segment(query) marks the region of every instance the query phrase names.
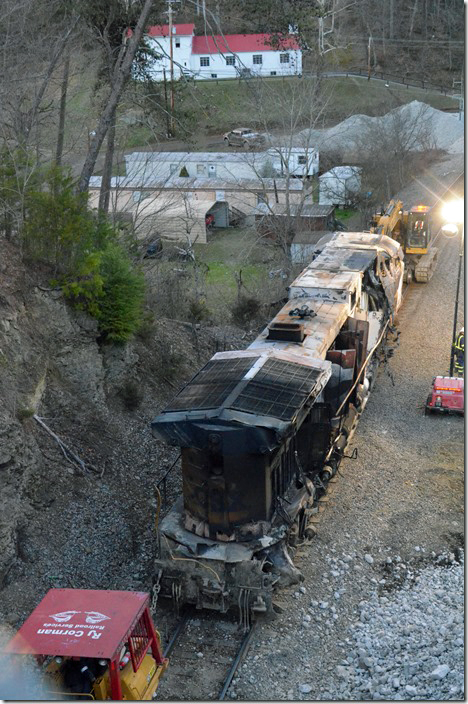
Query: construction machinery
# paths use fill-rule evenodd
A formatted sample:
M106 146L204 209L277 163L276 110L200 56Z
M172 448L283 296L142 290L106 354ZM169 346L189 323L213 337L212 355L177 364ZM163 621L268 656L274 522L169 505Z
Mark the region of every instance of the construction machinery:
M430 207L423 205L417 205L408 210L404 210L402 201L392 199L385 210L374 215L371 222L370 232L386 235L396 240L401 244L405 257L405 278L408 283L413 279L418 282L426 283L430 279L435 269L439 250L431 244L432 238L430 223Z
M42 670L46 693L49 699L150 700L154 697L161 677L168 665L168 659L163 657L159 634L155 629L150 613L148 594L140 592L74 589L50 589L6 647L7 653L33 656Z

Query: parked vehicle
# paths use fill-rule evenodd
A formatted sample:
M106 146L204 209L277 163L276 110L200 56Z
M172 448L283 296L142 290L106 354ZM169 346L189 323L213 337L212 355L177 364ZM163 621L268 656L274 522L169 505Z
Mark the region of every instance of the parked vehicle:
M228 146L241 146L245 148L249 148L255 146L261 146L265 144L266 140L264 136L247 128L238 128L229 132L224 135L224 143Z

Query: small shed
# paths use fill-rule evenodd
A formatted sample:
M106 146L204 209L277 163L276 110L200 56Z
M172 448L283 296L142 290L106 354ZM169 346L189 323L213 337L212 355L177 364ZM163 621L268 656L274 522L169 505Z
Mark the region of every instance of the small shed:
M361 184L361 167L349 166L338 166L319 176L319 204L324 205L344 206L349 204L360 190Z
M320 239L326 235L332 233L328 230L308 230L297 232L292 241L290 247L291 262L299 264L304 264L309 262L312 260L316 246Z
M289 208L283 204L275 204L271 206L264 204L259 204L256 209L255 216L257 231L265 236L274 236L279 232L283 233L287 231L291 233L291 240L296 232L313 231L331 231L334 227L334 206L330 205L325 206L317 204L290 204Z

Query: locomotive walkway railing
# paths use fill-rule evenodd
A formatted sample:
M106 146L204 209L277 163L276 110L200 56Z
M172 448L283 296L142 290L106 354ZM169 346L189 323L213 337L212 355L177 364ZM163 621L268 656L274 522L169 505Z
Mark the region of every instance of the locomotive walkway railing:
M157 482L156 487L161 497L161 509L167 504L167 482L168 478L181 458L180 452L177 457L159 481Z

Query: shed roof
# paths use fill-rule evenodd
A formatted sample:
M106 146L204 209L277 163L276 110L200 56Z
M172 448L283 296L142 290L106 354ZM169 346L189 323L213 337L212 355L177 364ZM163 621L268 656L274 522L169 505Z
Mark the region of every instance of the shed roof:
M333 205L307 204L290 204L289 207L285 204L280 204L276 203L271 206L267 206L269 211L265 214L271 214L277 216L284 216L288 215L298 217L321 218L329 216L335 209Z
M304 231L300 231L296 233L292 241L292 244L303 245L308 245L317 244L320 239L329 232L325 230L306 230Z
M149 595L142 592L72 589L51 589L45 596L6 647L6 652L23 654L73 656L97 658L112 658L126 638L149 602Z
M362 170L362 167L352 166L337 166L326 172L322 174L319 178L329 178L346 179L360 174Z

